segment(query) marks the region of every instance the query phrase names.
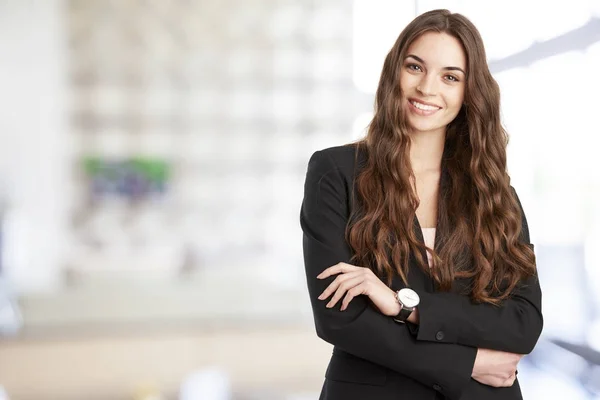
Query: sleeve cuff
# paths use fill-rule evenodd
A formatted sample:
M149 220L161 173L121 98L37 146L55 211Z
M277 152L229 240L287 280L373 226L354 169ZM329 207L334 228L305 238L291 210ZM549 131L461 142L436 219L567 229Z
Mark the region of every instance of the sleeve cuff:
M419 312L419 325L410 324L408 329L415 337L418 341L426 341L442 343L457 343L458 333L456 329L457 321L451 318L459 319L457 317L450 314L448 309L444 305L440 303L434 294L426 292L419 293L420 301L418 308Z

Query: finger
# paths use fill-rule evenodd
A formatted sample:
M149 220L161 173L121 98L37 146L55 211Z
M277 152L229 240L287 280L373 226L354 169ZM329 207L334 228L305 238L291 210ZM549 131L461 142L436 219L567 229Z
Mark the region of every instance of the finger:
M352 279L360 275L360 271L353 271L355 272L350 272L342 274L335 278L333 282L324 290L318 298L320 300L324 300L337 290L340 285L347 280Z
M344 282L339 286L334 295L331 299L327 306L329 308L333 307L344 295L345 293L354 289L358 285L362 284L362 277L359 276L352 279L350 279Z
M328 268L321 272L317 277L317 279L324 279L330 276L341 273L349 272L356 269L361 268L352 265L341 262Z
M344 311L352 300L355 297L363 293L364 291L364 281L357 285L355 286L351 289L347 291L346 296L345 296L341 306L341 311Z
M492 383L490 386L497 387L507 387L511 385L509 385L510 377L509 379L503 378L494 377L491 379Z
M503 386L505 387L509 387L513 386L514 382L515 382L516 376L517 375L513 374L507 380L503 382Z
M336 274L343 273L343 271L345 263L339 263L334 265L327 268L318 275L317 274L317 279L324 279L328 277Z

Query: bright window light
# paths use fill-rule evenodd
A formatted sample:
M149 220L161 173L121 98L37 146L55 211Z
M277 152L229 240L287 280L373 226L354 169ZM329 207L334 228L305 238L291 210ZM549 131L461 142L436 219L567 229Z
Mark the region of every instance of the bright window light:
M354 0L353 25L353 80L356 87L363 92L371 94L375 93L385 57L393 45L400 32L415 16L415 2L409 1L385 0Z

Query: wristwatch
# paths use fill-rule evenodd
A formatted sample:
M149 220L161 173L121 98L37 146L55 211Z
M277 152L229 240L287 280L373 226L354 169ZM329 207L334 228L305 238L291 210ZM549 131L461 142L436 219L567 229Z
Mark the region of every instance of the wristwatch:
M420 300L418 294L413 290L409 288L404 288L396 292L396 298L401 307L400 311L394 318L393 316L394 321L404 324L413 311L418 305Z

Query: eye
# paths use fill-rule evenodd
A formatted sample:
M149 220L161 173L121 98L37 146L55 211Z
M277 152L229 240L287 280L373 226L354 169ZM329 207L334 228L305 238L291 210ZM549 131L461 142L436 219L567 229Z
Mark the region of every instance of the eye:
M414 71L418 72L423 70L421 68L419 65L415 64L407 64L407 69L412 70L410 71Z
M445 79L452 82L459 82L459 80L456 76L452 75L447 75L446 74Z

